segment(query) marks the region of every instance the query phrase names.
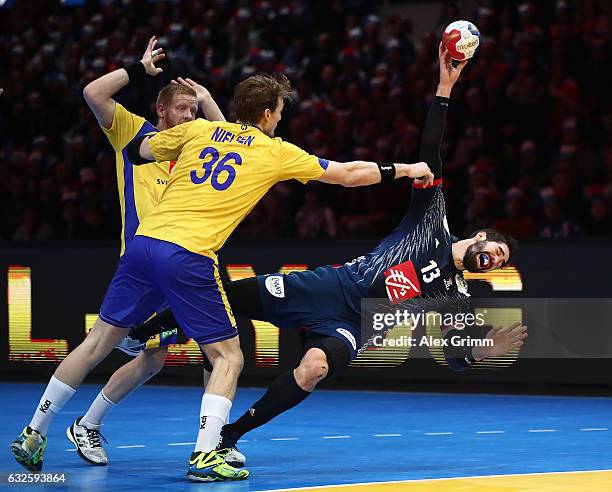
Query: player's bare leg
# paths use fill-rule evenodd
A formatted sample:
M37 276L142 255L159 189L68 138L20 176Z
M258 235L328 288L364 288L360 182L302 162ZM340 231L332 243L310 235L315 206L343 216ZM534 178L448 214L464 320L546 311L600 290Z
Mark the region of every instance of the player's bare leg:
M326 355L324 351L318 348L310 348L303 357L298 366L293 372L296 381L302 390L309 392L313 391L318 383L327 376L329 368Z
M237 448L237 442L244 434L270 421L271 419L297 405L310 395L317 385L321 381L328 375L329 367L327 356L320 348L312 347L306 351L299 364L293 371L288 371L277 378L270 386L264 395L246 412L234 423L224 426L222 440L220 448L226 450L226 461L233 466L241 466L246 460Z
M90 371L102 361L127 334L127 329L116 327L98 318L84 341L65 358L55 371L54 377L76 390Z
M200 428L195 448L190 459L190 464L187 476L190 481L242 480L247 478L249 474L247 470L238 470L228 465L221 454L216 452L216 448L219 441L221 430L227 419L236 390L238 378L243 367L244 361L238 337L202 346L213 367L202 401L200 416Z
M80 457L90 464L103 466L108 464L108 458L101 442L100 430L103 420L112 407L158 373L163 368L167 354L167 347L143 350L138 356L118 369L111 377L105 386L98 395L84 416L77 418L66 431L67 437L75 446Z
M55 416L72 396L90 371L104 359L126 334L126 330L109 324L98 318L88 335L82 343L66 357L56 370L49 383L42 397L30 423L21 434L11 445L11 449L17 461L27 469L34 471L42 470L43 454L47 444L46 435L50 424Z

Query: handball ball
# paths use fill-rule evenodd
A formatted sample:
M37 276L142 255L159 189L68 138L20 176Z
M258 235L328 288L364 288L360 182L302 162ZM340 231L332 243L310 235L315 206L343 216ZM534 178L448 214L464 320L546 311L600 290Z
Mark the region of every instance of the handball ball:
M472 58L479 47L480 41L480 34L476 26L471 22L463 20L459 20L451 23L445 29L442 40L453 60L463 61Z

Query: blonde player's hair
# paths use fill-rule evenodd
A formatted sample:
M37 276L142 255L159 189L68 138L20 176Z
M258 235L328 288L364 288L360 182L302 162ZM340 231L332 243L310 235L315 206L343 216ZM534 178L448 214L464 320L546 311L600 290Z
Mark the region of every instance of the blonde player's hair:
M172 101L175 95L179 94L183 94L195 97L197 97L195 90L190 87L180 84L176 83L172 83L162 88L158 95L156 103L157 105L161 104L165 106L169 105Z

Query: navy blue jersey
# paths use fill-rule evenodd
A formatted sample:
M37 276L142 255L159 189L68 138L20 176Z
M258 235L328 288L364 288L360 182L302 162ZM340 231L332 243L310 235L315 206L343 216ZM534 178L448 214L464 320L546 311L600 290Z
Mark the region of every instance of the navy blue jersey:
M458 239L450 234L446 217L444 198L441 184L438 180L436 185L426 188L414 187L409 208L402 220L393 232L384 238L376 248L364 256L359 257L335 270L348 303L355 312L360 313L360 303L362 298L387 298L392 305L417 297L435 297L441 299L450 299L467 296L467 285L461 272L455 268L452 256L452 244Z
M467 285L461 272L455 268L452 257L452 244L458 239L450 234L446 220L444 198L441 184L438 180L435 185L427 188L414 187L409 209L395 230L383 239L374 250L338 268L324 266L311 270L281 275L260 276L261 296L267 320L282 328L309 327L312 331L347 339L354 355L368 343L369 334L361 333L361 301L365 298L383 298L383 307L377 301L375 309L385 309L399 303L419 309L433 301L445 311L463 309L467 301Z
M428 304L433 300L445 310L463 310L468 298L467 285L461 272L455 268L452 256L452 245L458 239L450 234L447 222L441 175L441 161L439 152L448 100L437 96L427 116L422 144L421 159L429 164L436 179L433 185L426 188L414 183L409 208L399 225L372 251L349 262L339 268L324 266L311 271L297 272L286 275L263 276L260 280L263 304L269 320L281 328L300 324L333 336L342 335L350 340L352 348L363 346L360 332L361 302L364 298L383 298L385 307L401 303L415 306Z

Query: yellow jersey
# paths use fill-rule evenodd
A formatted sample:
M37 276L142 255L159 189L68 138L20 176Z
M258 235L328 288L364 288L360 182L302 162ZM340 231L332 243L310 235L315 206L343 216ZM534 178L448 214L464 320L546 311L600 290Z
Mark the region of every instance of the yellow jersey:
M296 179L304 183L320 177L327 167L328 161L315 157L296 146L277 138L270 138L254 126L225 122L210 122L200 118L153 135L148 141L152 154L157 161L176 161L165 190L155 210L144 218L136 234L174 243L190 251L216 259L215 253L224 243L235 228L274 184L282 180Z
M128 111L120 104L116 102L113 120L110 128L101 127L115 151L118 192L120 201L122 220L121 247L121 255L123 255L127 243L133 238L142 219L157 203L168 181L170 162L159 162L148 164L144 166L134 166L128 159L126 149L127 145L135 138L158 131L152 124L143 118Z

